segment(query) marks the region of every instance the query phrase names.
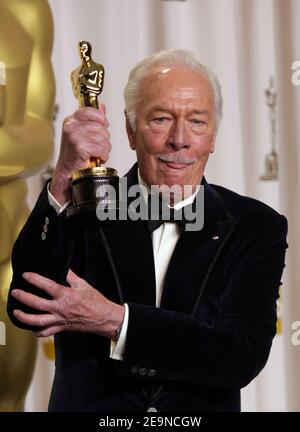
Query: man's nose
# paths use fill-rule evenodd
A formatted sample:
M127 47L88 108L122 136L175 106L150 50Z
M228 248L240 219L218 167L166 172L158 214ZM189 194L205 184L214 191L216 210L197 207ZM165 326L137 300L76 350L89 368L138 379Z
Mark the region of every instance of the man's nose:
M172 149L177 151L183 148L188 148L189 146L187 130L184 121L177 120L173 125L170 131L170 133L167 144Z

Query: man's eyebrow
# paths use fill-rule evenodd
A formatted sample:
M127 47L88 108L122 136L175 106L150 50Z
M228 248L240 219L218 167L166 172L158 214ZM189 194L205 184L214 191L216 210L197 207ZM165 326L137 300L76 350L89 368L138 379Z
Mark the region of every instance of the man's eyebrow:
M157 106L152 107L150 110L151 113L157 111L173 114L173 113L172 109L165 107L157 105ZM207 110L202 110L192 109L189 114L203 115L207 115L209 116L212 114Z
M194 114L201 115L209 115L209 116L211 115L210 111L206 110L195 110L197 109L190 111Z
M159 111L169 113L173 112L172 111L172 110L162 106L157 105L157 106L152 107L150 110L150 112Z

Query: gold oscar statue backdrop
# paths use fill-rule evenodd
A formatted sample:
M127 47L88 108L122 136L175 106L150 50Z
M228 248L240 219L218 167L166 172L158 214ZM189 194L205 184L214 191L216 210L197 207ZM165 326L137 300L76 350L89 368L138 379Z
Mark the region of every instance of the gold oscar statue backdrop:
M6 330L6 345L0 346L0 411L23 411L25 396L33 374L37 345L36 340L30 332L23 331L11 325L6 315L6 300L12 273L10 259L13 244L29 213L26 201L27 194L26 177L39 170L51 157L53 149L53 141L52 118L55 88L51 60L51 55L53 40L53 26L50 8L46 0L0 0L0 62L1 66L0 89L0 321L4 322Z

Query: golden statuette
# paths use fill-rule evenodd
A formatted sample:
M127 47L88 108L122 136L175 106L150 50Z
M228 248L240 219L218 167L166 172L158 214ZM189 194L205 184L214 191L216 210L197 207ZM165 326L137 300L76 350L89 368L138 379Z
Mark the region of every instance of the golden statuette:
M97 98L101 93L103 89L104 77L104 66L93 61L91 55L92 48L90 43L86 41L79 41L79 50L82 63L80 66L71 73L71 81L74 95L79 101L79 107L93 107L97 109L99 108L98 100ZM98 158L91 158L90 166L101 166L101 160Z
M115 169L102 166L101 158L91 157L89 168L73 173L72 178L72 183L73 205L67 209L67 216L84 216L84 220L92 220L91 213L96 214L96 208L100 201L104 206L107 205L111 208L118 207L118 183L119 179ZM79 51L82 64L71 73L71 79L73 92L79 103L79 107L88 107L99 108L98 97L101 93L103 89L104 77L104 67L93 60L91 55L92 49L91 44L87 41L79 41ZM107 198L107 194L102 195L106 186L112 186L116 191L116 199L111 200Z
M100 64L98 64L92 60L91 53L92 49L90 43L86 41L79 41L79 48L80 54L83 64L71 73L71 78L74 96L79 100L80 107L90 106L98 109L98 102L97 98L101 93L103 89L104 77L104 67Z

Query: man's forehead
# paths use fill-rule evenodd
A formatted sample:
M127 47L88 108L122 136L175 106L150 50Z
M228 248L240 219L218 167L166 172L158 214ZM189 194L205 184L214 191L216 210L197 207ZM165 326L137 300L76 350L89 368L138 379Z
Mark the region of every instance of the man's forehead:
M146 81L150 81L155 80L159 81L172 80L177 80L186 79L193 80L205 83L210 84L208 78L200 71L192 68L186 65L176 65L168 66L163 64L161 65L156 65L151 67L146 73L144 79Z
M141 102L148 105L148 108L152 109L152 106L159 105L166 107L176 101L179 103L187 104L206 105L213 101L213 94L211 84L207 78L199 72L187 67L177 66L172 67L160 66L150 70L141 84L140 93Z
M185 66L177 65L168 67L163 65L160 66L152 67L147 73L141 83L140 92L146 94L152 93L154 89L159 92L171 90L175 97L177 95L184 98L195 97L195 92L204 93L202 92L212 93L212 87L210 82L207 77L200 72Z

